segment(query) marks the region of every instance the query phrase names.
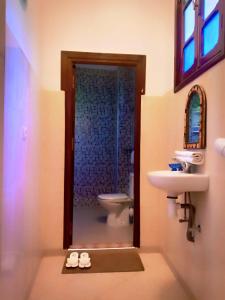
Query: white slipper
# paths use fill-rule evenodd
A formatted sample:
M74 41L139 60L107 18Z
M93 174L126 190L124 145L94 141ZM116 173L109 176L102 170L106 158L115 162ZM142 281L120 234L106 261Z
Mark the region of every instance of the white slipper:
M77 267L79 263L78 256L74 255L73 255L67 258L67 260L66 267L71 268L69 267L73 268Z
M66 267L69 268L75 268L79 265L78 264L74 264L66 263Z
M91 260L88 253L86 252L82 252L84 253L81 253L79 261L79 268L90 268L91 266Z
M71 252L69 257L72 258L70 257L74 257L78 259L79 255L78 252L73 252L75 251Z
M79 268L82 268L80 269L85 268L90 268L91 266L91 264L90 259L89 259L85 261L81 259L79 261Z
M85 258L90 258L89 254L87 252L83 252L80 254L80 258L84 259Z
M79 264L79 268L83 269L86 268L90 268L91 267L91 263L90 263L86 265Z

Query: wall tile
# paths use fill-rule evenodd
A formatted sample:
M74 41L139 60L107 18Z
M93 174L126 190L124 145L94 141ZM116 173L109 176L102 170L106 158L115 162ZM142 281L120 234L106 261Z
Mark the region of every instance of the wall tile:
M118 70L96 69L77 67L76 71L77 81L77 91L75 109L75 140L74 191L74 202L75 206L82 206L93 207L98 205L97 196L103 193L128 192L128 188L130 167L130 155L133 148L133 126L134 104L134 70L126 68L118 68Z

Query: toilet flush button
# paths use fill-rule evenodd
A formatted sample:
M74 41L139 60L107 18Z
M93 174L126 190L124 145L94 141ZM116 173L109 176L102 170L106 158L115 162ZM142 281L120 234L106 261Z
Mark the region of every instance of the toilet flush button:
M22 140L25 141L27 140L28 134L28 128L25 126L23 126L22 129Z

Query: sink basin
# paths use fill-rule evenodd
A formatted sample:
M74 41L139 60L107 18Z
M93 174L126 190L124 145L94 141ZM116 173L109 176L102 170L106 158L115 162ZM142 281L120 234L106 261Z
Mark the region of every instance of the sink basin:
M206 174L201 174L195 173L193 174L189 173L185 173L181 171L175 171L163 170L161 171L153 171L148 173L148 178L152 185L158 188L167 192L168 197L172 198L176 198L180 194L187 192L196 192L205 191L208 189L209 181L209 176Z

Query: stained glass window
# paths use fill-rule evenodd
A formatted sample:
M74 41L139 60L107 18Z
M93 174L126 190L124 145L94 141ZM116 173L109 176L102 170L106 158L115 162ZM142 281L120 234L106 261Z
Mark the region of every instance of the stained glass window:
M216 6L219 1L220 0L204 0L204 19L206 19Z
M184 72L188 71L193 65L194 64L195 50L195 43L193 38L185 47L184 50L184 65L183 63L184 67Z
M203 41L203 54L204 56L210 52L217 44L219 40L219 33L220 15L218 11L217 13L212 16L207 22L204 26L202 31Z
M175 92L179 90L188 83L224 58L225 58L225 20L225 4L225 0L176 0L176 28L175 37L176 41L175 56Z
M184 11L184 32L185 42L190 38L194 31L195 23L195 13L194 9L193 4L191 1Z

